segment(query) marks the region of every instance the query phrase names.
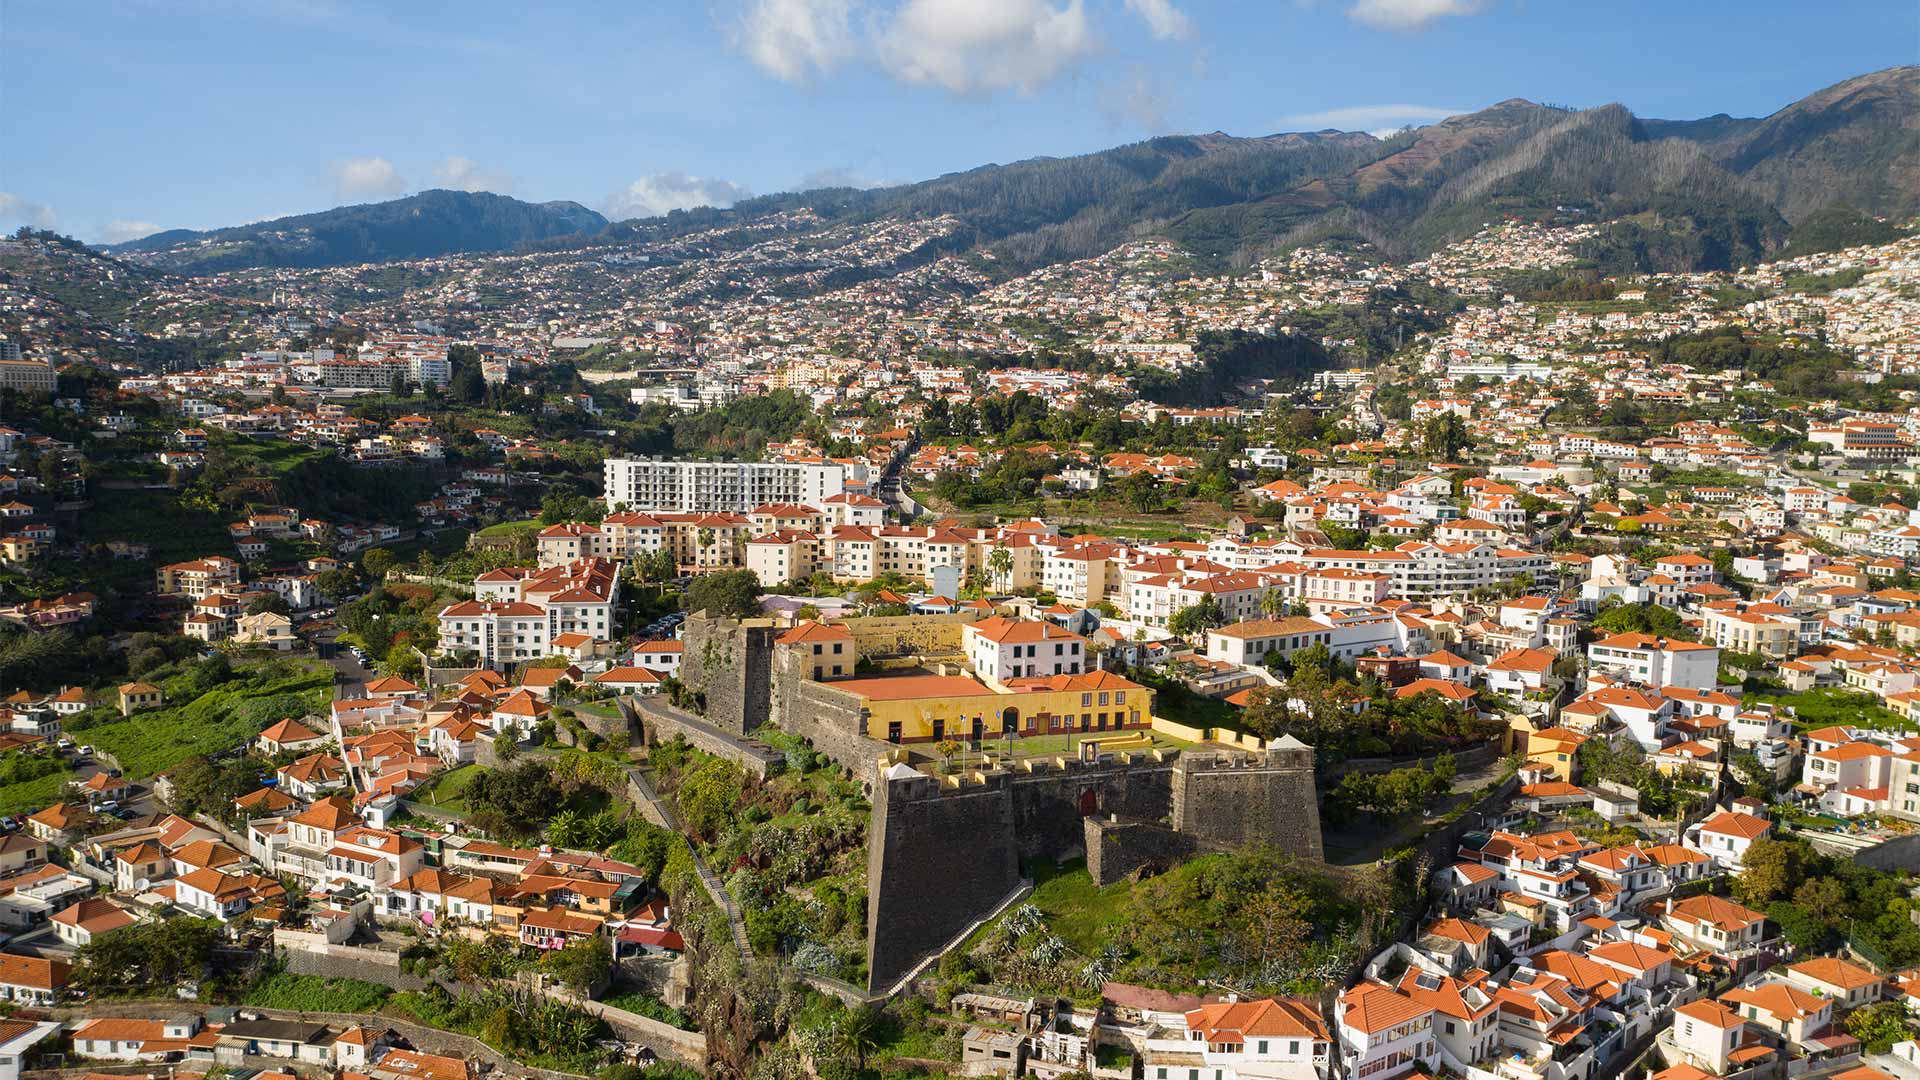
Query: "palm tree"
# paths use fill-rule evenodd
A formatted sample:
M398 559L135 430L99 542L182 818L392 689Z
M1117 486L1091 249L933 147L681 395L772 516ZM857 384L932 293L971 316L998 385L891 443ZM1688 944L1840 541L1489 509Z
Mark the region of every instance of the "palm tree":
M714 530L709 527L701 527L697 533L697 542L702 554L702 561L710 562L709 550L715 541L716 535Z
M1275 588L1269 588L1263 592L1260 601L1260 609L1268 618L1276 618L1287 609L1287 601L1279 589Z
M988 565L1000 582L1001 591L1007 590L1014 561L1010 551L1004 548L995 548L988 557Z
M857 1071L864 1072L867 1055L879 1047L879 1019L877 1011L869 1008L852 1008L842 1015L835 1034L840 1049L856 1058Z

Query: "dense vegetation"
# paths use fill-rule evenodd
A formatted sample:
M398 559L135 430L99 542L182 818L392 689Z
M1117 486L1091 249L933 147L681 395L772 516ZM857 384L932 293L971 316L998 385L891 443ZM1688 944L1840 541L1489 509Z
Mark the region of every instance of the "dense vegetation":
M432 190L386 202L351 206L207 232L171 229L112 249L179 273L209 273L247 267L319 267L439 256L453 253L506 251L527 242L600 231L607 223L599 214L571 201L533 204L492 193Z
M856 784L842 777L830 760L776 729L763 728L760 734L785 752L788 768L759 783L731 762L696 751L678 739L655 747L650 755L662 794L670 798L680 820L712 867L731 867L724 885L743 911L749 940L757 953L786 955L794 967L858 982L865 978L866 875L864 845L868 808Z
M1134 384L1142 397L1163 404L1181 406L1212 406L1239 396L1243 384L1259 379L1298 383L1307 380L1315 372L1335 366L1324 347L1314 340L1296 335L1267 335L1238 331L1202 331L1194 347L1199 363L1174 375L1155 369L1137 376Z
M1913 918L1920 905L1912 895L1912 880L1907 876L1870 869L1846 859L1822 855L1803 839L1762 838L1748 850L1733 888L1736 900L1763 911L1802 955L1821 955L1848 943L1883 970L1900 970L1920 961L1920 926Z
M1185 991L1209 984L1233 985L1246 993L1312 992L1337 977L1354 958L1368 953L1397 906L1413 895L1389 862L1344 879L1271 849L1256 848L1194 859L1147 880L1094 888L1082 863L1027 868L1037 884L1032 896L940 964L943 985L955 986L976 980L1090 1001L1108 979Z

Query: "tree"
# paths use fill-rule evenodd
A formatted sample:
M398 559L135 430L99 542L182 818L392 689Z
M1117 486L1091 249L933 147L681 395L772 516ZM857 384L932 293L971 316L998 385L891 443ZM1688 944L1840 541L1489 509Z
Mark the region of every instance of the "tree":
M277 594L268 594L259 597L250 602L246 610L246 614L253 615L269 613L287 616L291 616L292 610L285 598Z
M324 571L317 575L315 581L316 588L326 598L337 601L350 596L357 586L357 578L351 569L341 567Z
M734 765L724 759L714 758L704 762L687 777L676 794L677 805L686 826L703 839L712 839L729 818L742 793L742 777Z
M1254 690L1241 717L1242 726L1265 743L1291 731L1297 719L1291 705L1291 693L1285 689L1270 687L1261 687Z
M387 572L393 568L397 561L394 555L385 548L372 548L362 554L361 567L371 577L377 580L384 578Z
M642 580L655 583L669 581L678 574L678 567L671 552L664 547L640 557L635 564Z
M424 668L420 656L412 646L404 643L396 642L389 647L385 654L381 665L388 674L405 678L417 678L423 674Z
M1001 590L1005 591L1009 586L1014 564L1014 559L1009 549L996 547L988 556L988 565L994 574Z
M748 570L733 570L704 575L693 580L687 587L682 599L682 609L691 612L706 610L710 615L721 617L746 618L761 614L758 599L763 590L756 574Z
M469 806L489 813L503 831L519 834L535 831L552 816L563 802L559 786L547 764L539 760L517 760L506 766L479 774L467 785L466 796Z
M1260 600L1260 608L1263 614L1271 619L1275 619L1284 614L1288 607L1288 603L1283 593L1278 588L1268 588L1262 594Z
M857 1072L864 1072L867 1055L878 1048L880 1028L878 1011L872 1008L858 1007L848 1009L841 1017L836 1033L836 1042L842 1051L855 1057Z
M594 934L549 953L541 962L541 967L575 993L586 993L606 974L611 965L611 955L606 938L599 934Z
M1751 845L1743 858L1741 872L1733 885L1735 896L1743 903L1753 907L1764 907L1773 901L1788 898L1807 876L1810 868L1816 864L1817 856L1805 841L1762 837Z
M1158 509L1163 501L1158 482L1153 475L1144 471L1134 471L1114 485L1117 494L1131 508L1141 513Z
M1423 430L1423 447L1428 456L1444 461L1456 461L1462 452L1471 445L1465 422L1460 416L1453 412L1446 411L1429 418Z
M504 763L511 763L519 754L518 742L513 731L509 730L497 733L492 741L494 751L499 760Z
M219 924L207 919L179 917L138 923L108 934L95 937L76 951L73 982L97 997L139 989L174 985L199 979L203 975L220 934Z
M486 385L479 352L470 345L455 345L449 351L449 359L452 365L452 374L448 392L454 400L469 404L478 404L485 400Z
M261 771L258 762L236 757L223 762L214 762L204 758L192 758L176 767L171 774L171 795L167 803L173 811L182 815L208 814L227 819L233 818L233 800L259 788Z
M1191 637L1207 630L1224 625L1224 615L1213 597L1209 596L1199 602L1182 608L1171 617L1168 626L1171 632L1182 637Z
M1857 1009L1846 1017L1844 1025L1848 1033L1862 1042L1869 1053L1885 1053L1896 1043L1912 1037L1905 1004L1900 1001L1885 1001Z

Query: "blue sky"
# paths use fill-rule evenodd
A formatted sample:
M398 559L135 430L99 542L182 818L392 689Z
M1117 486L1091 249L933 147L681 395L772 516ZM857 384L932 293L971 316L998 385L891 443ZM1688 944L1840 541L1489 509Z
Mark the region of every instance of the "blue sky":
M1089 151L1155 134L1223 130L1240 136L1329 126L1378 131L1518 97L1581 107L1620 101L1642 116L1761 115L1848 76L1920 60L1920 8L1910 0L1614 0L1606 5L1548 0L644 0L602 4L325 0L0 0L0 226L31 222L95 241L126 239L161 228L229 225L442 186L494 190L533 200L572 199L620 217L829 182L874 183L924 178L987 163Z

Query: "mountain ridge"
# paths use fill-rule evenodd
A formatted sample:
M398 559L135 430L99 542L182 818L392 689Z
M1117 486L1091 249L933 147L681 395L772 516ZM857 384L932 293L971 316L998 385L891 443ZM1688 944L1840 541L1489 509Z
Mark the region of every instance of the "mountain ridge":
M1208 260L1241 264L1299 243L1344 236L1365 239L1395 258L1417 258L1505 216L1540 216L1568 207L1611 224L1592 256L1612 269L1721 269L1781 250L1795 224L1836 208L1899 220L1920 213L1920 65L1867 73L1816 91L1762 118L1740 118L1721 113L1695 120L1640 118L1618 103L1576 110L1517 97L1385 138L1333 129L1239 137L1220 132L1159 136L1086 154L986 164L916 182L874 189L826 188L754 197L735 204L612 222L576 203L531 204L482 193L437 192L207 233L171 231L108 250L166 269L195 273L246 266L309 266L455 253L568 247L670 237L805 209L834 224L951 214L965 226L921 257L980 250L999 273L1098 254L1132 238L1166 235ZM499 199L513 206L514 227L447 229L436 245L408 235L390 208L427 198ZM331 240L267 235L318 228L313 219L330 219Z
M109 253L181 273L203 273L260 266L305 268L473 253L509 251L526 243L600 232L609 222L597 212L572 201L532 203L493 193L432 189L390 201L351 205L244 225L204 231L175 229L104 248Z

